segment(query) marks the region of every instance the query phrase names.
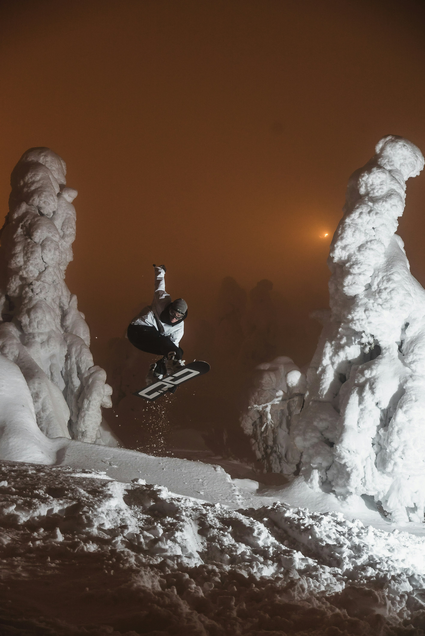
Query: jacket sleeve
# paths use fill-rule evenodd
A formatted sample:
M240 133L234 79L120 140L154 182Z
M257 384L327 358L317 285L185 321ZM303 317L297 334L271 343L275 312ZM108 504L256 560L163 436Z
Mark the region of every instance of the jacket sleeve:
M154 271L155 269L155 288L153 301L154 303L160 301L165 297L169 296L165 289L165 271L161 267L155 266Z
M182 321L177 327L173 333L171 333L169 337L176 346L179 346L180 341L182 338L184 334L184 325Z
M157 328L157 324L155 320L154 311L149 308L144 308L144 310L137 316L133 319L132 324L148 326Z

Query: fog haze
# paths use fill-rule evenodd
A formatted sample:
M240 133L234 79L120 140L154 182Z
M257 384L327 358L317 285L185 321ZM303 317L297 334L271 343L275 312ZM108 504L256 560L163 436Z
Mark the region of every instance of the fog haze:
M326 261L331 237L339 221L349 175L372 156L375 143L386 133L399 134L425 150L425 86L424 13L419 2L396 3L332 1L320 2L150 2L95 0L88 2L17 2L1 8L1 109L0 198L6 215L10 172L25 150L35 146L48 146L67 161L67 185L77 189L77 239L74 245L74 262L68 267L67 280L91 328L95 358L102 365L110 338L120 337L141 304L151 300L153 280L152 263L166 263L170 294L186 298L190 308L186 340L188 358L197 357L190 331L215 315L222 279L231 276L248 294L263 278L272 281L274 292L285 299L288 331L284 350L303 366L312 356L319 328L308 319L310 310L328 306ZM408 185L407 208L400 228L415 277L425 283L425 258L422 241L425 182L423 176Z

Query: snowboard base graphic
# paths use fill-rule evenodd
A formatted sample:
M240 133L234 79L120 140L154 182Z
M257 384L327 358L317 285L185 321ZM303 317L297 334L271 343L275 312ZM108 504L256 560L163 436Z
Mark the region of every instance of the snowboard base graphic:
M210 370L210 366L207 362L201 361L194 361L177 370L177 371L170 375L147 386L134 394L138 396L150 401L155 400L169 391L173 391L181 384L193 378L206 373Z

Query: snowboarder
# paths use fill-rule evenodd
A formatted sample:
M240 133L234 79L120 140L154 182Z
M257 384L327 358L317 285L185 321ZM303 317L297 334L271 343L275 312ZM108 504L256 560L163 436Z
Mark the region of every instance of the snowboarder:
M184 333L184 321L187 316L188 310L187 304L181 297L171 302L171 297L165 290L165 275L166 269L165 265L158 266L154 265L155 273L155 290L152 304L144 309L136 316L128 327L127 334L129 341L137 348L146 352L161 355L160 359L151 364L146 380L150 383L169 375L185 365L182 359L183 351L179 344Z

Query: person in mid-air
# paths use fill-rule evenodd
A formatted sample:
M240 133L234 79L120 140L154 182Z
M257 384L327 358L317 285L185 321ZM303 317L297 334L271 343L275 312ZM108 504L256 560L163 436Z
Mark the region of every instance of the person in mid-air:
M152 382L172 373L185 364L182 359L183 351L179 345L184 333L184 321L187 316L188 310L187 303L181 298L172 301L170 296L165 290L165 275L166 269L164 265L158 266L154 265L155 273L155 290L152 304L135 317L130 324L127 331L128 338L132 345L143 351L162 356L152 364L146 379L148 383Z

